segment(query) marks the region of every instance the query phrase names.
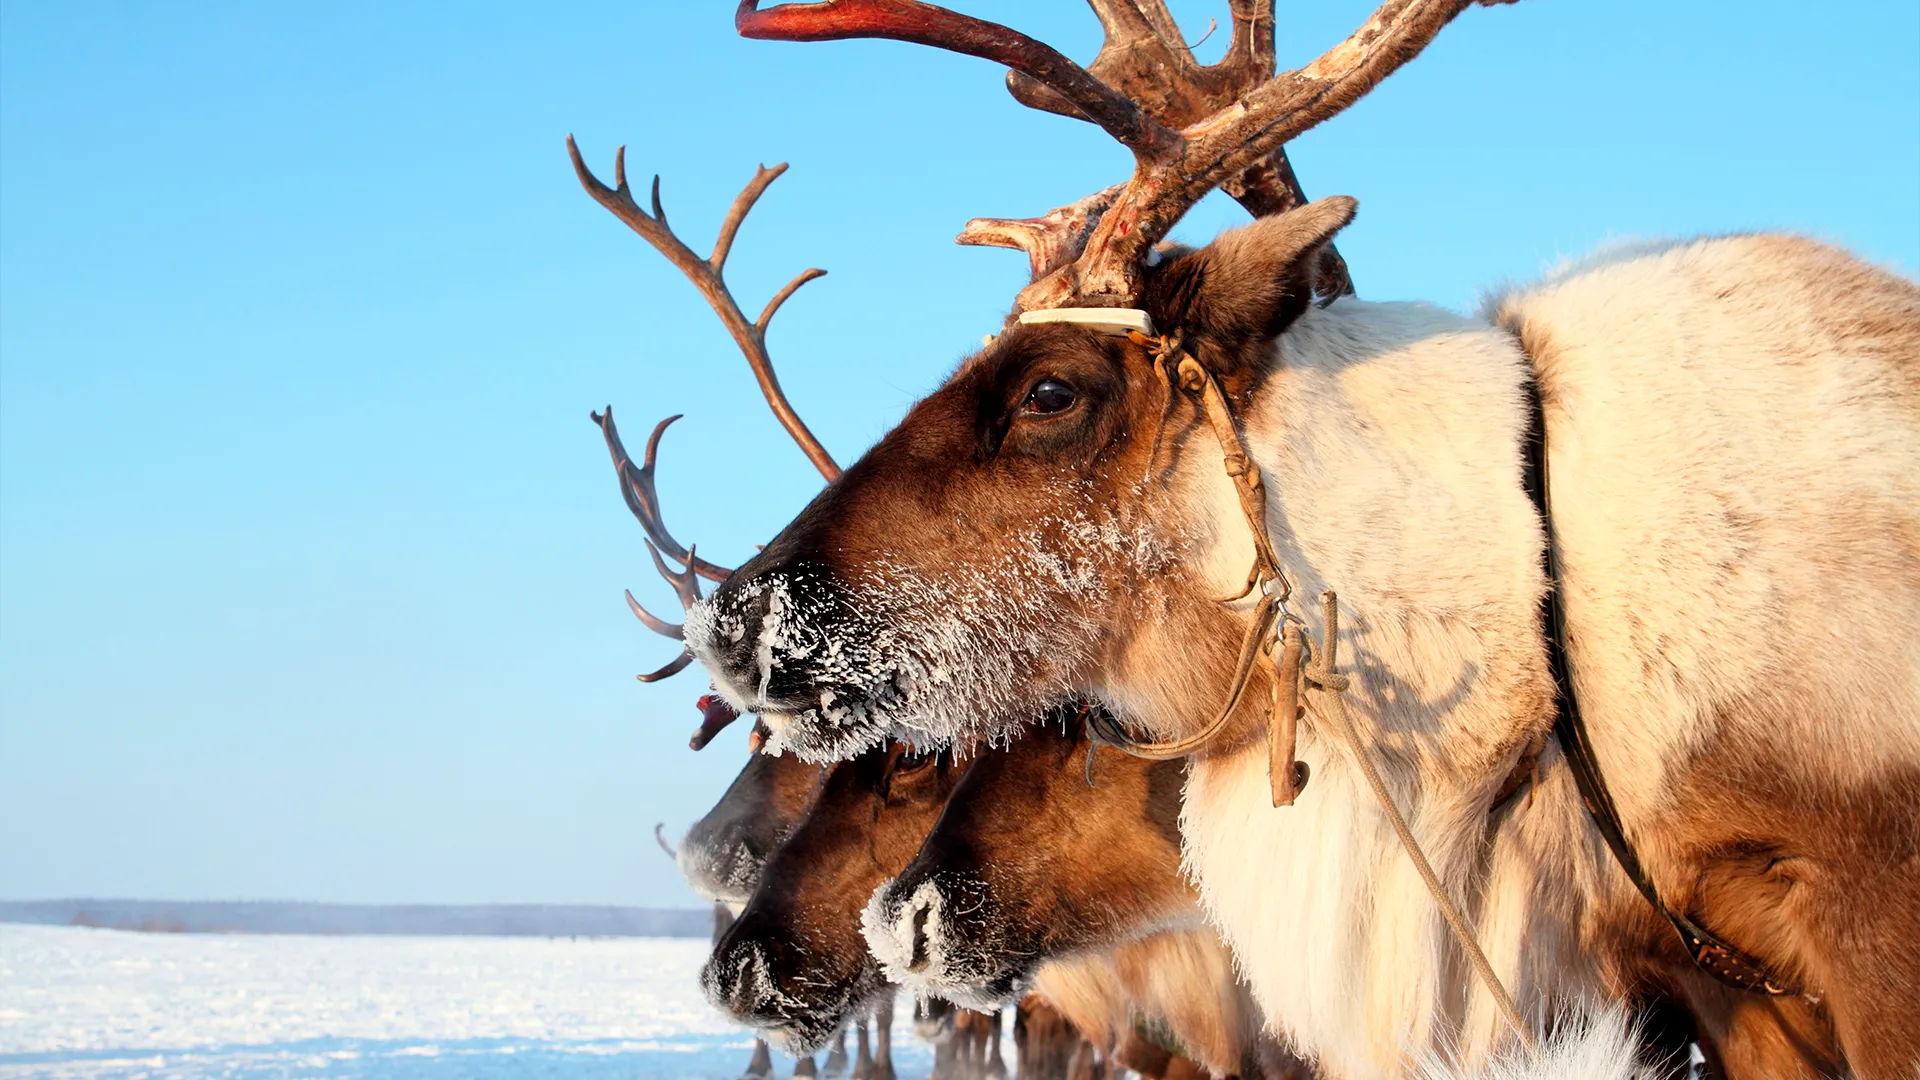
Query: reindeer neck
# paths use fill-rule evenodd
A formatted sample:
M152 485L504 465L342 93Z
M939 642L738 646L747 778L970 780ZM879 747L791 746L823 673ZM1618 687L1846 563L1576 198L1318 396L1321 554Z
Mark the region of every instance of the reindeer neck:
M1503 853L1534 844L1529 829L1568 840L1585 825L1558 774L1525 818L1487 815L1518 756L1552 723L1551 690L1538 633L1541 528L1520 483L1525 360L1506 333L1425 305L1343 302L1306 316L1278 343L1275 370L1242 416L1248 443L1269 487L1269 532L1276 554L1292 579L1295 611L1320 633L1316 596L1330 587L1341 597L1340 668L1352 678L1349 711L1441 876L1457 895L1500 898L1505 920L1482 926L1483 943L1518 994L1579 994L1593 976L1566 956L1543 970L1521 944L1525 937L1562 929L1539 922L1576 905L1574 878ZM1454 1037L1485 1050L1504 1030L1477 990L1459 991L1471 978L1346 751L1311 711L1301 729L1300 753L1312 775L1294 807L1271 808L1263 749L1256 741L1196 764L1183 816L1188 857L1221 924L1232 929L1262 1003L1276 1019L1356 1076L1393 1075L1399 1047ZM1326 978L1352 983L1350 994L1309 993L1301 987ZM1250 888L1244 873L1292 874L1300 877ZM1535 893L1564 895L1569 903L1535 906ZM1239 556L1222 549L1223 569Z

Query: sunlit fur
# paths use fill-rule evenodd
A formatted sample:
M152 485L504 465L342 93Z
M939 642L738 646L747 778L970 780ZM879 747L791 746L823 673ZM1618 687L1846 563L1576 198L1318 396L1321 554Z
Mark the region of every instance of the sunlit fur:
M1344 302L1304 317L1280 343L1281 367L1245 421L1274 499L1269 529L1303 596L1338 588L1351 710L1448 887L1471 907L1488 954L1535 1020L1603 992L1608 963L1580 935L1604 908L1637 903L1595 841L1552 749L1528 807L1484 824L1485 807L1518 748L1550 718L1535 623L1539 533L1518 486L1522 344L1539 366L1546 399L1556 533L1565 554L1573 668L1602 766L1665 894L1683 907L1703 872L1702 840L1766 835L1766 798L1673 810L1687 774L1765 766L1803 792L1864 787L1851 814L1804 818L1787 851L1818 845L1821 833L1875 832L1874 799L1906 804L1920 750L1920 438L1916 438L1920 311L1913 288L1805 241L1760 237L1701 242L1604 261L1489 305L1516 338L1437 313ZM1393 1074L1405 1053L1455 1040L1467 1061L1481 1061L1502 1036L1501 1023L1444 934L1432 904L1326 724L1309 721L1302 748L1315 776L1299 806L1274 812L1259 746L1197 762L1183 818L1190 866L1270 1014L1353 1076ZM1827 905L1850 908L1868 940L1888 941L1892 998L1852 1000L1856 1066L1912 1055L1913 978L1913 834L1894 831L1883 844L1909 861L1870 910L1847 893L1878 868L1832 865ZM1774 962L1842 995L1857 995L1821 948L1816 930ZM1228 581L1246 553L1221 544L1218 580ZM1231 523L1239 511L1216 485L1214 516ZM1176 681L1142 671L1125 676L1129 688ZM1472 985L1464 1003L1441 989Z
M1617 1010L1605 1010L1589 1017L1575 1018L1557 1028L1536 1050L1510 1049L1477 1066L1464 1065L1455 1057L1439 1049L1422 1054L1417 1069L1417 1080L1561 1080L1652 1080L1664 1074L1661 1070L1634 1062L1636 1039L1624 1014Z
M1295 585L1293 608L1317 635L1320 591L1338 590L1348 703L1365 745L1537 1034L1604 1001L1678 997L1692 1010L1710 1059L1734 1075L1791 1074L1800 1058L1768 1058L1766 1024L1810 1033L1804 1052L1870 1078L1908 1074L1920 1050L1920 522L1920 288L1811 241L1737 236L1618 252L1492 299L1482 320L1415 304L1307 304L1306 267L1354 206L1331 198L1249 226L1150 272L1140 303L1222 382L1269 489L1266 528ZM936 742L1023 723L1036 696L1085 693L1143 733L1194 732L1219 707L1245 620L1217 603L1243 584L1252 548L1216 442L1194 407L1153 380L1146 349L1084 331L1018 327L969 360L688 622L703 661L790 714L795 745L826 756L899 727ZM1300 749L1314 776L1297 806L1271 808L1254 705L1194 764L1182 819L1188 864L1271 1023L1352 1080L1405 1075L1420 1056L1443 1046L1475 1065L1512 1042L1314 699ZM1489 818L1493 798L1549 730L1553 702L1538 619L1544 532L1521 484L1526 382L1536 370L1545 401L1554 528L1563 553L1572 668L1599 759L1660 893L1811 992L1744 1028L1741 1003L1694 971L1606 854L1549 742L1524 798ZM1023 412L1020 395L1041 375L1078 385L1083 400L1058 418ZM770 623L780 647L760 658L762 591L786 582L805 618ZM1115 542L1055 545L1049 539L1110 525ZM917 612L913 596L970 601ZM994 716L944 707L965 698Z

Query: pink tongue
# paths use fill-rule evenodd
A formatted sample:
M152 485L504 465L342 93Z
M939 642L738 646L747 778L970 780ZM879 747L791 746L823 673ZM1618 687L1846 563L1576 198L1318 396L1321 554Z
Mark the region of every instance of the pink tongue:
M706 694L695 701L702 714L701 724L690 740L690 748L696 751L703 749L723 729L738 718L739 714L719 694Z

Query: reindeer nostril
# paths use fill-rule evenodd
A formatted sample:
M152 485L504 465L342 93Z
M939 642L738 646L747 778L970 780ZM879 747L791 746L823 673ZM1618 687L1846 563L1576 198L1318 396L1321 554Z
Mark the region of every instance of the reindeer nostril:
M932 905L927 904L916 904L912 913L911 932L911 948L908 969L915 972L925 971L930 961L928 937L926 931Z
M769 995L770 982L764 956L760 950L756 948L747 951L740 961L730 1003L739 1015L752 1015Z
M750 1021L763 1012L774 993L766 955L756 943L730 949L710 959L703 975L704 987L710 1002L739 1019Z

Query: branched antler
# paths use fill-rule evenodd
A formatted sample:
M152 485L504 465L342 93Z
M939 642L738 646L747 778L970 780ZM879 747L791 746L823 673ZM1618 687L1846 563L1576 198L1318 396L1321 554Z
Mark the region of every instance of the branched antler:
M743 352L766 399L785 429L828 482L838 477L840 469L791 406L781 388L765 344L765 333L775 313L802 285L825 274L824 269L805 269L773 296L755 321L750 324L723 280L724 266L739 228L759 197L788 167L783 163L770 168L763 166L737 196L721 226L712 255L704 259L695 254L668 226L660 198L658 175L653 178L650 214L635 202L626 177L623 145L615 154L615 185L610 188L599 180L585 164L572 135L567 136L567 149L580 183L593 198L669 259L701 292Z
M646 532L657 561L661 552L708 580L718 582L726 579L732 570L696 557L671 536L663 521L655 480L656 459L660 442L667 429L682 416L677 414L660 421L648 438L642 464L636 467L624 447L613 421L612 408L609 404L605 413L590 413L591 418L601 429L620 482L623 499ZM685 596L686 589L678 589Z
M1157 121L1139 105L1046 44L1004 26L913 0L828 0L818 3L782 4L761 12L757 0L742 0L736 12L736 29L743 37L791 41L816 41L852 38L884 38L921 44L991 60L1045 85L1077 111L1144 159L1169 160L1179 152L1180 136Z
M735 198L719 228L712 254L702 259L673 233L661 202L659 176L654 177L650 191L651 214L634 200L625 172L623 146L615 154L615 184L610 189L588 169L572 136L567 136L568 153L580 183L593 198L663 254L699 289L743 352L768 403L785 429L828 482L838 477L840 469L788 402L775 372L764 340L771 321L783 304L802 286L826 272L812 267L796 275L770 299L751 324L724 282L724 269L739 230L758 199L788 166L761 167ZM646 547L659 574L672 585L684 609L701 601L698 578L722 582L732 571L698 557L691 545L684 547L666 530L653 477L660 438L679 415L660 421L648 439L643 464L636 467L622 445L609 406L604 414L591 414L603 433L620 480L622 497L647 533ZM629 592L624 595L631 611L649 630L682 641L684 627L649 613ZM645 683L664 679L686 668L694 658L684 647L680 655L660 669L637 677ZM716 727L704 737L696 736L696 749L720 729ZM712 724L717 712L703 709Z
M724 581L733 571L698 557L692 546L682 547L667 530L663 520L654 478L659 444L664 433L680 416L671 416L658 423L648 439L642 465L635 466L622 443L609 405L604 413L589 414L602 431L619 480L624 501L647 533L646 547L659 574L672 585L683 608L690 609L702 599L698 579L704 577L714 582ZM683 627L649 613L628 590L624 596L631 611L642 623L655 632L678 641L683 640ZM683 646L680 656L653 673L637 676L643 682L659 681L684 669L694 658ZM668 558L680 562L682 569L669 566Z
M914 0L840 0L836 3L787 4L761 11L756 0L742 0L735 26L746 36L798 41L856 37L900 39L991 59L1010 67L1009 89L1025 104L1092 120L1135 152L1134 176L1111 196L1101 192L1041 218L1018 221L983 219L970 223L960 242L1020 247L1028 252L1036 278L1016 299L1017 311L1072 305L1126 306L1138 297L1145 255L1200 198L1218 186L1258 214L1277 212L1304 201L1282 150L1286 142L1349 105L1414 56L1468 4L1511 0L1387 0L1361 28L1306 67L1274 76L1272 0L1232 0L1233 36L1226 58L1211 67L1197 66L1161 0L1090 0L1106 31L1106 41L1090 72L1018 32ZM1132 112L1113 105L1116 95L1136 105Z

